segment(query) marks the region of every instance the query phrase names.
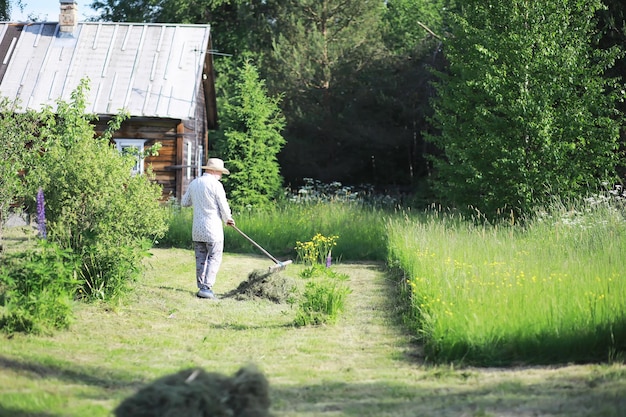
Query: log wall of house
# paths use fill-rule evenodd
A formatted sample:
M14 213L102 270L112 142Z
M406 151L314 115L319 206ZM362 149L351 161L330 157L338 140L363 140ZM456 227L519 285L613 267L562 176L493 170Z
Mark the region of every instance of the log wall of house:
M195 131L196 125L193 120L183 122L173 119L132 118L123 122L119 130L114 133L114 139L140 139L145 140L145 148L152 146L157 142L161 142L161 147L157 156L149 156L145 158L144 165L146 169L151 166L156 182L163 187L163 201L173 197L179 200L192 178L188 179L185 174L186 170L184 166L187 159L185 142L191 142L193 155L197 152L198 144L202 144L202 138L198 138ZM101 117L95 124L96 133L100 133L105 130L110 119ZM196 171L194 167L193 171L194 177Z

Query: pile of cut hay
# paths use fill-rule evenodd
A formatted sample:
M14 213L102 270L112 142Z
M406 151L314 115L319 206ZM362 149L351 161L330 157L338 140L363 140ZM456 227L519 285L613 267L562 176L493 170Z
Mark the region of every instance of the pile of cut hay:
M239 300L247 300L259 298L266 299L276 303L285 303L297 290L297 281L292 278L285 276L280 272L271 272L267 270L255 270L249 274L247 280L240 283L236 289L224 295L224 297L232 297Z
M269 384L264 375L255 366L247 366L241 368L236 374L231 377L216 373L209 373L200 368L187 369L158 379L149 385L141 389L134 395L124 400L114 411L115 417L177 417L181 416L192 417L271 417L269 410L270 403L269 396Z

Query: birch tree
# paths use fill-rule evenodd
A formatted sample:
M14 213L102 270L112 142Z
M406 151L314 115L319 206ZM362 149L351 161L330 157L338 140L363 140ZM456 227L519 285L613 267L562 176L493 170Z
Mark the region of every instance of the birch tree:
M615 179L621 117L615 106L623 95L622 87L613 79L605 77L605 71L613 65L620 52L615 48L603 50L595 48L596 12L603 7L599 0L553 0L542 2L526 0L468 0L453 17L451 35L444 41L444 49L449 65L446 72L439 73L433 123L438 132L428 138L444 153L434 160L437 176L434 184L440 198L462 209L478 210L490 218L502 213L524 214L555 196L567 198L579 195L601 180Z

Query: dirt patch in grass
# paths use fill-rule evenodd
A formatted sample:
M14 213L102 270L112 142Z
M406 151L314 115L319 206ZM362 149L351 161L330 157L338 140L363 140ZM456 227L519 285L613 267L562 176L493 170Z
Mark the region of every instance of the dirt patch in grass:
M293 296L297 288L297 281L293 278L288 276L281 271L272 272L268 270L257 269L251 272L246 280L240 283L237 288L225 294L223 298L234 298L238 300L266 299L276 303L285 303Z

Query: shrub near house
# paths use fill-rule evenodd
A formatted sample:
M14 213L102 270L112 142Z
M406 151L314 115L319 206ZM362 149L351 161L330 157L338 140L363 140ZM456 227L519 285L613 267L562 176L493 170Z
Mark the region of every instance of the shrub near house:
M136 156L120 154L110 141L110 132L106 132L101 138L95 138L94 129L85 113L85 91L89 88L84 80L73 94L71 103L60 102L55 115L48 108L40 114L41 122L39 134L44 141L44 148L33 169L25 177L29 195L35 196L41 188L45 199L47 241L39 248L23 254L17 254L11 262L5 262L0 273L8 308L2 321L6 330L43 331L67 326L71 312L67 299L76 298L111 300L121 296L132 279L136 278L141 270L141 262L153 240L163 235L166 229L165 212L160 205L161 188L146 175L132 175L131 170ZM56 317L50 325L41 325L37 322L50 317ZM110 127L111 131L120 125L121 116Z
M80 275L85 280L82 290L87 297L108 298L119 296L126 282L139 272L142 257L151 240L162 235L166 229L163 211L160 206L161 188L150 180L149 175L132 175L131 170L135 163L134 155L121 155L110 142L111 132L120 126L121 118L115 119L109 130L100 138L94 138L94 129L85 113L85 92L88 87L85 80L74 93L70 103L60 102L55 115L45 111L42 116L46 127L42 132L46 140L46 148L41 158L40 167L29 176L29 183L33 186L40 184L45 192L49 239L59 243L63 249L71 249L82 261Z

